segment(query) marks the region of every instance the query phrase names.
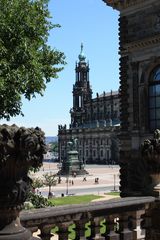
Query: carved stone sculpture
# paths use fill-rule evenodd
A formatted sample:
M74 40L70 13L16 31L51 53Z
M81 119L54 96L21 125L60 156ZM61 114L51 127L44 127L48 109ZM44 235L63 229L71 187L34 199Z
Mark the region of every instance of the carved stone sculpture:
M129 189L128 196L144 196L148 195L159 196L160 190L160 137L160 130L156 129L154 133L154 135L152 139L145 139L143 143L141 145L140 150L139 157L134 158L134 153L133 155L129 165L128 166L128 175Z
M72 138L71 141L67 142L68 151L77 151L77 145L78 139L74 138Z
M149 139L145 140L143 144L142 145L141 150L142 148L141 152L143 160L146 161L147 167L148 167L148 171L152 179L152 185L155 191L160 191L160 186L158 186L160 183L160 130L158 129L156 129L154 133L154 137L153 139Z
M26 199L30 187L31 181L27 174L30 168L36 168L42 166L43 156L45 152L44 133L38 128L29 128L27 129L23 127L19 128L15 125L10 126L6 125L0 125L0 239L8 239L25 240L32 239L29 231L25 229L20 225L19 218L19 213L23 204Z

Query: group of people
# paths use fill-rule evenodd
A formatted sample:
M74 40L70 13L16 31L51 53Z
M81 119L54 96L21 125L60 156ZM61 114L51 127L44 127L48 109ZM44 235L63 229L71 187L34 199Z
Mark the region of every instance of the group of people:
M96 178L95 179L94 181L96 185L97 184L99 183L99 178L98 177ZM58 184L61 184L62 180L60 176L58 178ZM72 180L68 180L70 185L74 185L74 181ZM85 175L83 178L83 182L86 182L87 181L87 177ZM71 175L75 178L76 178L76 175L75 174ZM67 180L66 179L66 181L67 181Z

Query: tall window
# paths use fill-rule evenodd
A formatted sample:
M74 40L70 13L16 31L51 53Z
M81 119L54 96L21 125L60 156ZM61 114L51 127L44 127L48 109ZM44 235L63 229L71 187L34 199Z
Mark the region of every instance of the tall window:
M101 150L101 157L103 157L103 150Z
M86 157L88 157L88 148L86 151Z
M149 118L150 128L151 130L155 130L156 128L160 128L160 65L153 70L153 71L150 77L149 92Z

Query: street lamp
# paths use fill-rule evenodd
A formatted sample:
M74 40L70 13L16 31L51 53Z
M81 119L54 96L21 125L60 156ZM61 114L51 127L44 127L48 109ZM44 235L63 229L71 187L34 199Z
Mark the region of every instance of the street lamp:
M69 193L69 175L67 175L66 180L66 197Z
M116 174L112 175L114 176L114 187L113 191L116 191Z
M71 160L69 156L66 160L66 195L70 194L69 193L69 178L70 170Z

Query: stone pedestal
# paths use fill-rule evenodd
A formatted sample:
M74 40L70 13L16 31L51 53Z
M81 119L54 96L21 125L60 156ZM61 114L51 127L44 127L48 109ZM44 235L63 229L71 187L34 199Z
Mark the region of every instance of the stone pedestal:
M40 238L36 238L32 237L32 233L21 225L19 215L20 209L1 209L0 212L0 240L37 240Z
M10 224L5 226L0 232L0 240L23 240L21 239L26 240L31 240L33 239L32 236L31 232L23 227L22 226L20 223L19 217L17 217L15 221L14 219Z

